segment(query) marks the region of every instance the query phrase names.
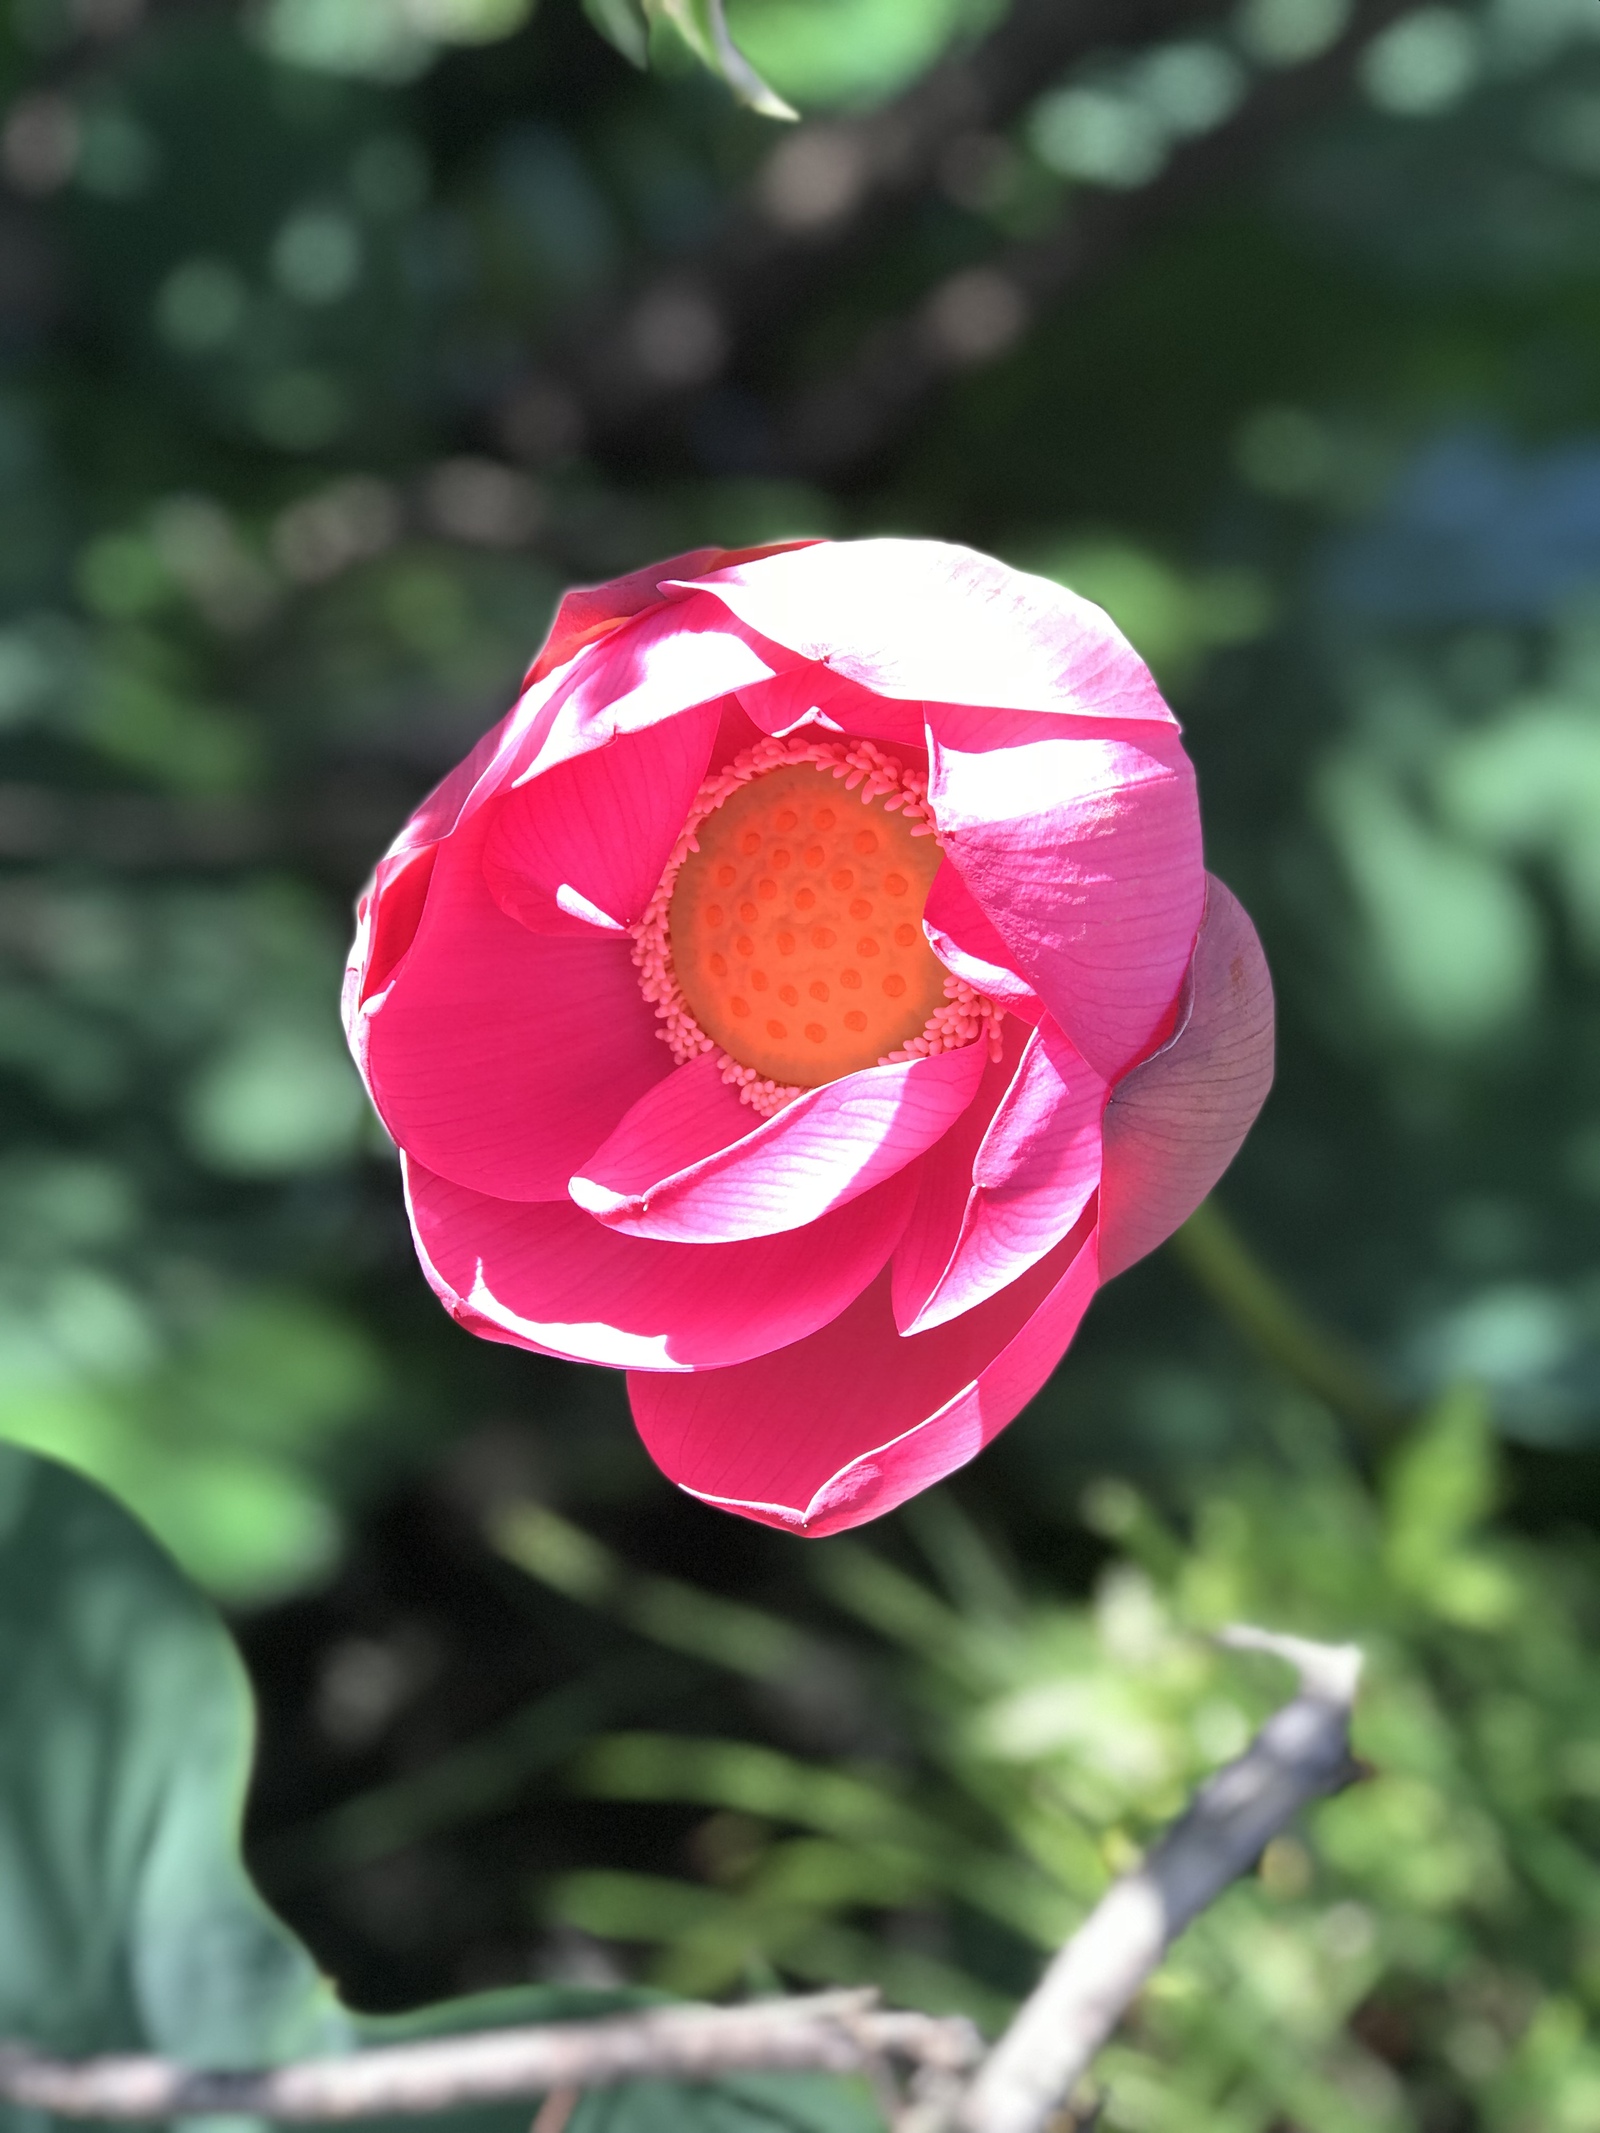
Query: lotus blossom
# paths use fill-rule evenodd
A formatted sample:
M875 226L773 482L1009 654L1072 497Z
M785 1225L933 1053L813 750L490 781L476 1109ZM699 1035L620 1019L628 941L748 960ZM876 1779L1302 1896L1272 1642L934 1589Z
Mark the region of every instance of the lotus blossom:
M379 1115L399 1148L415 1244L428 1281L457 1322L483 1338L626 1371L637 1429L661 1470L696 1497L769 1524L821 1536L878 1516L966 1462L1034 1396L1067 1347L1098 1285L1152 1249L1194 1210L1235 1154L1272 1075L1272 993L1254 928L1227 888L1204 873L1194 774L1153 677L1104 613L1066 589L957 546L888 539L688 554L565 599L517 704L415 812L362 895L344 1002L348 1039Z

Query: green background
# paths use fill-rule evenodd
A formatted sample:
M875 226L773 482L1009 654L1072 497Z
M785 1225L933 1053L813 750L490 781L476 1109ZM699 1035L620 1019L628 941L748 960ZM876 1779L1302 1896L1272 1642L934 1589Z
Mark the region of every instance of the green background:
M1594 1536L1600 1496L1600 13L1589 0L1350 8L1341 0L1166 1L1100 12L975 0L729 0L733 33L803 129L752 113L658 21L640 72L567 0L5 0L0 55L0 1434L102 1483L229 1609L263 1712L248 1843L260 1881L355 2006L383 2011L529 1982L706 1990L875 1977L897 1998L999 2020L1051 1941L1283 1687L1269 1666L1213 1656L1197 1635L1234 1612L1370 1645L1369 1785L1330 1805L1185 1944L1105 2068L1108 2128L1583 2128L1600 2115ZM1280 996L1280 1079L1209 1223L1111 1287L1034 1409L947 1491L857 1538L802 1547L679 1499L638 1451L616 1380L469 1341L433 1305L409 1254L394 1163L343 1054L333 1008L354 891L409 806L506 705L562 589L703 542L893 531L969 541L1100 599L1154 663L1199 765L1209 859L1258 919ZM896 130L932 107L935 144L892 176Z

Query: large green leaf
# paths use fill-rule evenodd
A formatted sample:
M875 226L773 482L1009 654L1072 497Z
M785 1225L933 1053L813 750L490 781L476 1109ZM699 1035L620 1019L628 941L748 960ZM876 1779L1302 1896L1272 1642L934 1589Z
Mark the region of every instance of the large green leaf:
M64 2053L143 2048L227 2066L349 2043L350 2030L309 1956L255 1895L239 1857L237 1835L253 1732L249 1691L238 1659L215 1614L138 1525L107 1496L69 1470L10 1446L0 1448L0 2032Z
M15 1447L0 1446L0 2035L67 2055L142 2049L203 2066L242 2066L445 2031L612 2013L640 1996L534 1987L431 2007L406 2018L364 2019L342 2008L308 1952L260 1900L241 1861L238 1833L255 1725L250 1691L234 1646L212 1608L132 1517L82 1476ZM863 2086L819 2077L775 2075L686 2088L645 2082L585 2099L574 2133L871 2133L877 2122ZM525 2133L528 2104L450 2114L473 2133ZM0 2129L38 2133L39 2114L0 2110Z

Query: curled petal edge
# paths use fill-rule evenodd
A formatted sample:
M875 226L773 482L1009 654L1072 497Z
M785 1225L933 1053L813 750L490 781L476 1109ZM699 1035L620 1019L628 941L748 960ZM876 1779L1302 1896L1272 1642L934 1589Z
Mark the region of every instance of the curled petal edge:
M1167 1043L1114 1087L1105 1112L1101 1213L1101 1276L1107 1280L1153 1250L1191 1215L1231 1163L1270 1091L1274 1069L1274 1007L1270 975L1257 934L1246 912L1223 883L1208 875L1205 911L1179 1008L1179 1025Z
M871 1188L929 1149L970 1104L983 1074L987 1056L981 1040L955 1051L862 1071L804 1092L771 1118L739 1134L736 1113L755 1116L712 1083L718 1071L710 1059L691 1062L641 1098L568 1185L572 1198L599 1222L628 1234L682 1243L726 1242L800 1228ZM673 1172L660 1169L679 1144L689 1159ZM708 1150L708 1142L726 1132L737 1136Z
M935 1265L938 1249L916 1269L904 1247L896 1258L893 1295L901 1333L912 1336L946 1323L995 1296L1035 1265L1073 1229L1099 1186L1101 1171L1101 1124L1107 1088L1049 1017L1030 1035L1020 1063L973 1156L965 1206L942 1266ZM936 1163L944 1150L931 1151L926 1163Z

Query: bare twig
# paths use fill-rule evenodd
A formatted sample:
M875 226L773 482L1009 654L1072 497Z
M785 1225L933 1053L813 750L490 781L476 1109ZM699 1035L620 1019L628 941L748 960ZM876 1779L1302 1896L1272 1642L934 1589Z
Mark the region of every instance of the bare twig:
M970 2022L880 2009L871 1991L841 1991L734 2007L671 2006L577 2023L500 2030L332 2056L263 2071L196 2071L156 2057L108 2057L72 2063L18 2045L0 2046L0 2100L66 2117L131 2122L228 2113L297 2123L425 2114L496 2100L544 2096L534 2133L557 2133L579 2092L641 2078L699 2082L742 2072L808 2071L865 2075L885 2099L895 2094L887 2070L896 2063L910 2070L907 2101L893 2112L899 2133L1043 2133L1177 1935L1251 1864L1302 1807L1355 1777L1347 1729L1361 1665L1360 1652L1240 1626L1221 1635L1230 1648L1265 1652L1296 1667L1300 1692L1265 1724L1245 1755L1212 1777L1140 1868L1115 1885L1056 1959L986 2061Z
M574 2110L581 2099L582 2090L569 2086L552 2090L546 2095L533 2120L530 2133L563 2133Z
M1054 78L1102 45L1130 49L1183 30L1217 12L1217 0L1018 0L987 38L952 53L900 97L870 114L814 120L781 136L757 171L752 186L704 241L590 312L540 371L523 378L504 399L500 424L513 439L530 427L536 433L563 404L595 442L616 441L663 406L690 401L716 383L751 341L772 337L814 300L816 290L935 186L953 146L994 135Z
M950 57L893 104L858 117L821 119L784 135L758 171L749 192L711 236L589 314L543 364L510 389L498 411L498 427L513 449L540 457L547 428L565 449L581 434L598 450L625 453L692 424L693 411L814 304L817 293L943 183L966 149L983 153L1040 91L1097 53L1130 53L1219 19L1219 0L1020 0L985 42ZM762 471L848 481L891 446L949 379L1006 353L1029 324L1226 176L1275 145L1341 93L1365 44L1415 0L1356 0L1347 31L1316 57L1262 74L1231 119L1177 148L1158 175L1128 191L1077 187L1058 225L950 274L901 316L882 319L837 369L758 417L748 447Z
M1290 1662L1300 1674L1299 1694L1267 1721L1243 1756L1213 1776L1140 1867L1117 1883L1058 1955L978 2073L962 2113L968 2133L1042 2133L1175 1939L1194 1918L1257 1860L1266 1845L1308 1802L1342 1787L1358 1773L1349 1746L1349 1719L1362 1661L1356 1647L1332 1647L1253 1628L1225 1630L1220 1641L1235 1649L1263 1651Z
M105 2057L71 2064L14 2046L0 2048L0 2098L68 2117L140 2122L225 2112L295 2122L356 2119L389 2114L420 2115L484 2102L611 2086L642 2076L695 2082L752 2070L864 2074L889 2057L960 2069L977 2058L977 2035L965 2020L879 2010L870 1991L847 1991L726 2008L671 2006L592 2021L500 2030L328 2057L263 2071L197 2072L155 2057Z
M1144 232L1167 221L1326 106L1343 91L1366 44L1414 0L1357 0L1348 29L1328 50L1300 64L1261 76L1229 120L1175 150L1158 175L1137 188L1076 190L1059 222L1041 235L1004 247L984 262L953 273L903 317L879 322L834 374L803 388L776 420L776 463L782 470L827 480L847 479L892 444L947 381L1008 354L1031 323L1123 255Z

